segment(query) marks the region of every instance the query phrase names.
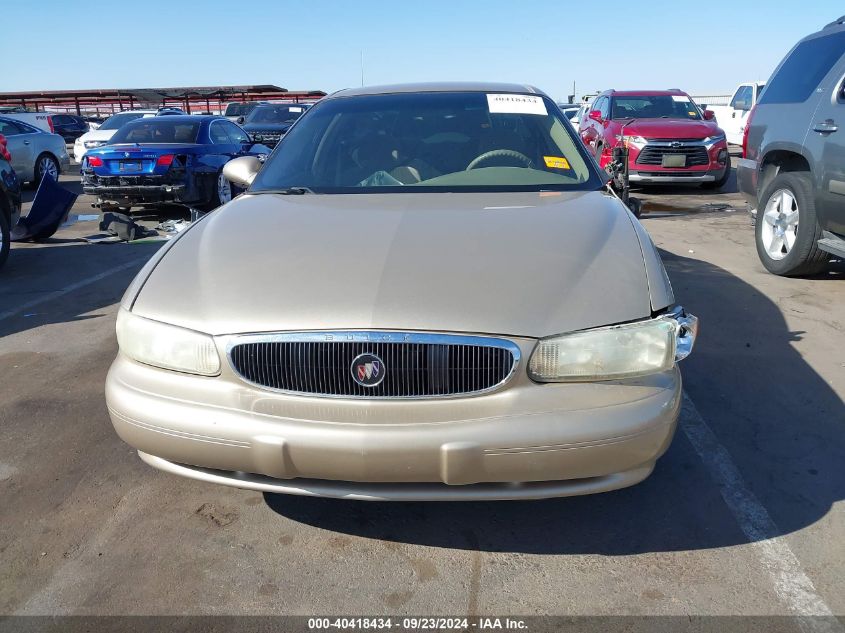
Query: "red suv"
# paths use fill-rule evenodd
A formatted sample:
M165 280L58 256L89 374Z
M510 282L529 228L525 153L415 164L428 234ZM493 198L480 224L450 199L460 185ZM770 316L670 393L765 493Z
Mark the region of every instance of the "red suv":
M610 162L613 148L626 141L629 149L629 171L630 181L637 184L682 183L699 183L708 188L718 188L725 184L730 175L730 161L725 134L718 126L711 111L702 111L687 94L679 90L647 91L622 91L610 90L597 95L588 116L580 124L581 137L603 168Z

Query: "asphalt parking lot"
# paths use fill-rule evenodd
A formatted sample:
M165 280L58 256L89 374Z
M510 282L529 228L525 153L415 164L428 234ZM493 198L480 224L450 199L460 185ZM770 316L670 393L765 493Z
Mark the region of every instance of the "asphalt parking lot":
M635 487L601 495L534 502L381 504L265 495L182 479L150 469L115 435L106 412L102 385L117 348L113 328L118 302L129 281L159 244L87 244L78 238L97 232L96 221L78 222L41 244L15 244L0 277L0 613L4 615L216 614L671 615L845 615L845 405L845 265L817 278L785 279L767 274L758 261L746 209L732 180L722 193L676 188L646 193L643 222L660 248L679 301L702 319L697 352L682 364L687 398L675 441L650 478ZM834 621L785 622L783 630L827 630L838 630ZM91 214L90 200L81 195L73 212ZM63 176L65 186L79 188L78 176Z

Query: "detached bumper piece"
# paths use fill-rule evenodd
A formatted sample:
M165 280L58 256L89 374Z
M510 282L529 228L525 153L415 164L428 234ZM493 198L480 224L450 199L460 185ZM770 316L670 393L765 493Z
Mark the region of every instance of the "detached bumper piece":
M21 218L11 232L11 241L44 240L52 236L58 229L60 225L67 221L68 215L77 197L75 193L61 187L50 175L46 174L39 185L29 214L25 217Z

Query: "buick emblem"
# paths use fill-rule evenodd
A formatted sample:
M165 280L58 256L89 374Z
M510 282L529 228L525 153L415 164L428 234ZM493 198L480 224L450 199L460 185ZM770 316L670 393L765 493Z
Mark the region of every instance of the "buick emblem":
M354 381L362 386L369 388L378 386L383 381L386 371L383 361L376 355L369 353L359 354L352 362L351 367L351 373Z

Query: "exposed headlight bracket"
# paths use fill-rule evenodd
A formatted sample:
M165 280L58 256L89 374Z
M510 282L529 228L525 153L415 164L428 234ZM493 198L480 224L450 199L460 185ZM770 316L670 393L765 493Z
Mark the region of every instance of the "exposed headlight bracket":
M686 312L684 308L680 306L676 306L669 312L669 316L677 322L678 327L676 337L676 347L675 360L679 361L684 359L692 352L698 332L698 325L699 321L697 317Z

